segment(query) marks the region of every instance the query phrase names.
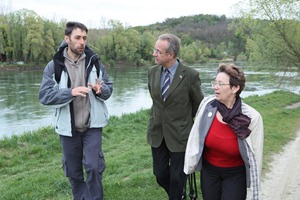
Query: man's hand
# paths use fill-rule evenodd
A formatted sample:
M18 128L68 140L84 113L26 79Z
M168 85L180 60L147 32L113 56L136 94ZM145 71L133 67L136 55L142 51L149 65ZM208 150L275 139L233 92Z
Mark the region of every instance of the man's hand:
M72 96L79 96L86 97L86 95L90 90L90 89L86 87L81 86L79 87L73 88L72 91Z
M99 79L95 79L95 85L94 85L90 83L87 84L91 87L92 87L92 88L96 93L98 95L102 93L102 86L104 82L105 81L101 81L99 85L98 80Z

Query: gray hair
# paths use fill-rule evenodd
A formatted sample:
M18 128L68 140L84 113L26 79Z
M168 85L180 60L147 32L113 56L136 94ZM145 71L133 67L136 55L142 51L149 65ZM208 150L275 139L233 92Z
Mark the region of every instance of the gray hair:
M180 47L181 40L180 42L180 40L176 35L167 33L168 34L163 34L158 37L158 40L164 40L168 41L169 46L168 47L166 51L166 53L174 52L175 57L177 57L179 53Z

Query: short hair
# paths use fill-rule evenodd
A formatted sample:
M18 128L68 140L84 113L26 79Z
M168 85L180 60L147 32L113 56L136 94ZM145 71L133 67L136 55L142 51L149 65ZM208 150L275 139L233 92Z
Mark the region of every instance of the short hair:
M240 86L240 88L237 93L237 96L239 96L241 92L242 92L245 87L246 78L245 77L244 73L241 68L235 65L236 64L231 64L227 65L223 63L221 63L218 68L217 73L223 72L227 74L230 78L229 82L230 86L230 87L235 86Z
M78 22L67 22L66 25L65 31L65 35L70 36L73 31L73 30L78 28L87 33L88 33L88 31L87 27L83 24Z
M166 53L174 52L175 57L177 57L179 53L180 47L180 42L181 42L179 38L176 35L167 33L168 34L163 34L158 37L158 40L164 40L168 41L169 46L168 47L166 51Z

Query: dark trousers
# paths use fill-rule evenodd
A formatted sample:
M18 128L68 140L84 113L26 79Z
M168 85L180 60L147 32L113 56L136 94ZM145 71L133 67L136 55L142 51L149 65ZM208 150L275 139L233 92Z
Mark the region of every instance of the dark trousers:
M186 176L183 171L184 159L185 152L170 152L166 145L164 139L162 143L157 149L152 147L153 167L153 171L156 178L157 183L165 190L169 197L169 200L181 200L185 178Z
M104 156L102 150L102 128L95 129L89 129L83 133L77 132L71 137L64 136L60 136L61 145L62 145L63 156L62 160L64 172L69 179L72 190L73 198L75 200L103 200L103 196L102 173L105 168L105 163ZM86 180L84 180L84 176L83 165L86 173Z
M247 192L246 185L246 173L245 166L233 167L227 168L223 168L217 167L212 165L204 160L203 165L201 172L201 187L203 198L205 200L245 200Z

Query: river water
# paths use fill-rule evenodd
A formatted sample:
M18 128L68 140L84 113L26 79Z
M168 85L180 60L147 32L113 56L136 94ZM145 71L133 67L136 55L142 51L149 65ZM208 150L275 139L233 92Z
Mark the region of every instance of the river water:
M52 111L38 102L38 92L43 71L0 71L0 107L1 111L0 116L0 138L35 130L41 127L52 125ZM109 100L107 100L107 104L110 116L122 116L123 114L132 113L144 108L150 108L151 102L147 87L147 67L128 67L124 68L107 68L108 76L114 83L114 89L113 94ZM258 71L254 71L242 66L244 70L247 80L245 89L240 96L245 97L252 95L262 95L273 91L277 89L283 89L292 91L300 95L300 79L298 73L289 73L279 72L275 73ZM214 78L218 64L211 64L203 66L198 65L192 66L200 72L200 76L202 83L202 89L205 95L213 94L213 90L210 84Z

